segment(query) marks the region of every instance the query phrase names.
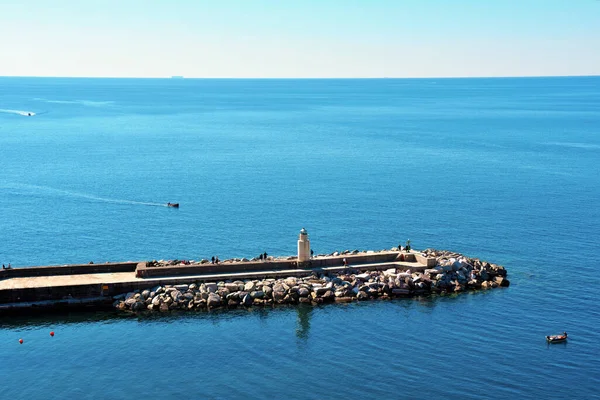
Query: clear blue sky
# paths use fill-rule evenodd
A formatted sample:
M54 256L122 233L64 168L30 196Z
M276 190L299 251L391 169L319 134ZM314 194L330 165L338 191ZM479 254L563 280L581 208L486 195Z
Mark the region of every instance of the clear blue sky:
M191 77L398 77L600 75L600 0L27 0L0 0L0 76L97 76L162 77L176 75Z

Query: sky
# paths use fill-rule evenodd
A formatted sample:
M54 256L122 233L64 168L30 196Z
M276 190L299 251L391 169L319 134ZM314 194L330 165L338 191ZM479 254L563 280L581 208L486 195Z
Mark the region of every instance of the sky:
M174 75L210 78L333 78L543 76L600 75L600 0L26 0L0 0L0 76L109 77L168 77Z

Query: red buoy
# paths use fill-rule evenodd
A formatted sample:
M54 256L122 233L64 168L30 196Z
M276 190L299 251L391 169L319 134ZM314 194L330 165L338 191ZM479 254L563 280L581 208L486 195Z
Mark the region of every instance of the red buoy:
M23 339L19 339L19 343L22 344L23 344Z
M50 333L50 337L51 335L53 338L54 334L54 331L51 331Z

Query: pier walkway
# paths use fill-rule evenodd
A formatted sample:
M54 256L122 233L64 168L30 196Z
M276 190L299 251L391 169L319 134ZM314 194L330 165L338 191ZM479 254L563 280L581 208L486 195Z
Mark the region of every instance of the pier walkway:
M274 277L309 275L313 272L338 272L348 267L342 266L320 268L272 269L266 269L248 272L232 272L186 275L174 277L164 276L152 278L137 278L135 272L122 272L48 276L20 277L0 280L0 290L23 289L30 289L46 287L58 287L97 284L119 284L128 283L145 284L150 287L154 284L163 284L167 281L174 283L201 281L212 281L267 278ZM425 269L427 265L411 262L387 262L356 265L351 265L347 268L359 270L378 270L392 268L404 268L416 271Z

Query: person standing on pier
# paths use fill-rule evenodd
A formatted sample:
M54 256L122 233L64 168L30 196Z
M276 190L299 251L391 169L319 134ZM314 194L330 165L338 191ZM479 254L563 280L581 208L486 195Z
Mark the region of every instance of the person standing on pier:
M219 264L219 260L218 256L216 256L215 261L216 264Z
M264 252L263 257L264 255L264 260L267 261L268 254L266 253L268 252Z
M214 264L215 264L215 256L212 256L211 259L211 263Z
M312 259L314 256L314 252L312 248L310 251L310 255Z

